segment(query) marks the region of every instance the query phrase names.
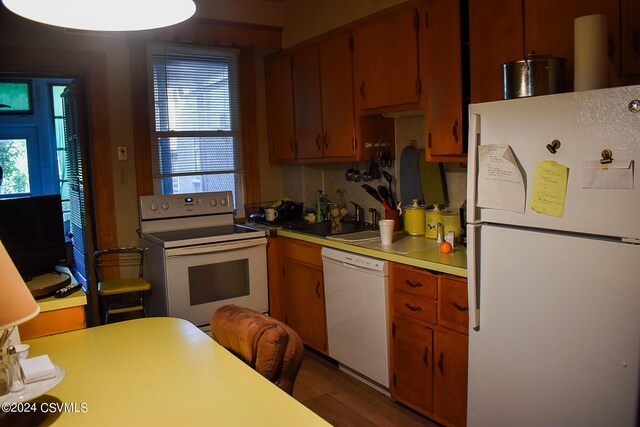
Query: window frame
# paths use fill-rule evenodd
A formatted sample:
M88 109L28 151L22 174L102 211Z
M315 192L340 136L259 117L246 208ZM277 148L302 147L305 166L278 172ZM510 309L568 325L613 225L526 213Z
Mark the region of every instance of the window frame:
M243 136L242 88L241 49L212 46L203 46L191 44L161 42L153 41L146 44L148 96L149 102L149 133L151 153L151 168L154 194L178 194L172 190L167 188L166 179L183 176L206 176L226 174L233 174L235 179L234 200L237 216L244 216L244 205L246 198L245 142ZM203 57L210 55L228 55L234 57L227 62L230 66L228 86L229 90L230 128L226 130L175 130L170 128L157 130L159 113L156 109L155 88L156 84L154 70L153 50L162 48L194 54L200 51L204 53ZM207 170L177 173L162 173L160 149L162 138L232 138L233 156L240 156L231 162L235 165L231 169L219 170ZM165 122L168 126L169 120L165 117Z

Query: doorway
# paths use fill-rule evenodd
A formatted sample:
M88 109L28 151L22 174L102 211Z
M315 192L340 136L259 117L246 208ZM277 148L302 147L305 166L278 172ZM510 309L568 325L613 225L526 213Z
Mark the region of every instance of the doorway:
M93 222L93 218L86 215L86 201L84 190L89 176L82 176L84 158L82 154L88 151L81 146L86 142L82 139L85 113L77 111L77 106L86 104L82 99L81 82L76 82L73 78L17 76L0 76L0 83L18 81L24 89L24 93L8 90L0 93L4 108L0 117L0 170L3 178L0 182L0 199L35 196L60 195L62 200L63 224L65 239L67 243L67 265L86 292L90 293L91 283L88 250L93 239L86 233L89 228L86 222ZM24 98L29 108L13 112L12 107L22 104Z

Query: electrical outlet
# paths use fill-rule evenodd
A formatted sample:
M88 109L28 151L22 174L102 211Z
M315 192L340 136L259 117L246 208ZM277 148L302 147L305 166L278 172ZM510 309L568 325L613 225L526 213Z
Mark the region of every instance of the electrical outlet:
M118 155L118 159L119 161L123 161L127 160L128 155L127 148L126 146L119 146L117 147Z

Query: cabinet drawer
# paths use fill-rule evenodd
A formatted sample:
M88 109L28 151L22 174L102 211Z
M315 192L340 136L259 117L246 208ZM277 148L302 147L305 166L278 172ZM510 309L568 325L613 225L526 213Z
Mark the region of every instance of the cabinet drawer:
M396 315L405 315L431 323L436 324L437 305L436 301L420 296L398 291L394 292L394 311Z
M423 270L416 269L411 267L404 267L394 266L393 277L394 288L403 292L407 292L431 299L437 299L437 276L434 275Z
M463 279L445 276L440 276L440 293L439 320L441 325L463 333L468 333L468 309L467 286L467 281Z
M316 244L301 241L294 239L287 239L283 241L283 254L284 258L292 259L322 268L321 246Z

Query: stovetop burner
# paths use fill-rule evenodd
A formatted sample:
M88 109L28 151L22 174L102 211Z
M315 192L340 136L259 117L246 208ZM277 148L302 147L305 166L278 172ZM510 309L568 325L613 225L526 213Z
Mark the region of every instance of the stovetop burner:
M264 237L264 231L258 230L250 227L232 224L234 225L223 225L210 227L143 233L141 237L165 248L199 245L213 243L218 243Z

